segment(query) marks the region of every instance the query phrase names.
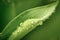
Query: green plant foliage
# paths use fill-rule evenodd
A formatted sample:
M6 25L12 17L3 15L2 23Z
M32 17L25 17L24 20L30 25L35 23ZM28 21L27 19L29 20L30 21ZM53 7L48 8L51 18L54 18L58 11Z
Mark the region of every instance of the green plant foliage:
M35 1L33 0L33 1L29 1L27 0L27 2L23 0L21 2L20 0L17 1L15 0L15 1L11 1L11 0L10 1L6 1L6 4L4 4L5 3L5 1L4 2L1 1L0 4L3 3L3 5L1 5L1 7L0 7L2 9L3 8L3 10L1 10L1 13L6 13L3 15L4 17L2 17L2 14L1 14L1 16L0 16L1 18L0 19L2 20L0 22L1 24L5 24L1 27L4 28L3 31L0 33L0 38L1 40L7 40L8 39L8 40L19 40L20 39L20 40L60 40L60 38L59 38L60 36L59 36L59 33L60 33L59 29L60 29L59 24L60 23L60 19L59 19L59 8L60 6L57 7L57 9L56 9L56 7L58 3L58 1L55 0L54 2L49 2L48 0L46 0L48 2L42 1L42 0L35 0ZM43 5L45 3L46 5ZM43 5L43 6L40 6L40 5ZM49 18L50 15L51 17ZM42 2L44 2L43 4ZM24 5L22 5L23 3ZM57 10L55 11L55 9ZM4 10L4 12L2 12ZM4 21L3 19L5 19ZM27 5L24 4L27 4ZM11 17L10 14L11 14ZM5 29L4 26L5 26ZM39 2L41 2L39 3ZM26 10L24 11L24 10ZM18 13L20 13L18 14ZM6 16L6 15L8 15ZM11 18L9 19L9 18ZM22 3L22 4L21 4ZM21 4L21 5L20 4ZM30 5L29 5L30 4ZM27 5L28 5L28 6ZM4 6L4 7L3 6ZM8 10L8 11L7 11ZM17 14L16 14L17 13ZM54 14L53 13L54 13ZM53 14L53 15L52 15ZM57 16L56 16L57 15ZM8 16L8 17L7 17ZM46 19L47 19L47 20ZM11 21L10 21L11 20ZM45 20L46 20L46 21ZM3 21L3 22L2 21ZM10 22L9 21L10 21ZM45 21L45 22L44 21ZM9 23L8 22L9 22ZM43 22L44 22L44 23ZM7 23L8 23L8 24ZM7 24L7 25L6 25ZM5 25L6 25L6 26ZM34 29L34 30L33 29ZM33 30L33 31L32 30Z
M23 13L21 13L22 15L19 16L22 16L20 20L23 18L24 21L23 22L22 21L20 22L21 25L20 25L20 27L17 28L17 30L15 32L14 31L10 38L9 38L9 40L18 40L27 34L27 33L29 33L30 31L33 30L36 26L39 25L39 24L42 25L43 21L45 21L52 14L52 12L54 12L57 3L54 3L46 6L39 7L31 9L24 12ZM26 21L24 19L26 18ZM23 17L22 15L24 15ZM51 6L49 7L49 6ZM46 14L48 14L46 15ZM25 16L25 15L27 15ZM24 17L26 17L24 18ZM46 9L46 10L45 10ZM45 11L44 10L45 10ZM44 11L44 12L43 11ZM22 24L21 23L22 23ZM27 24L28 23L28 24Z
M30 8L35 7L41 5L42 0L24 0L26 1L22 0L0 0L0 15L1 13L0 18L1 16L0 21L0 26L1 24L0 28L1 26L1 32L2 30L8 23L10 21L17 15L21 13L21 12Z

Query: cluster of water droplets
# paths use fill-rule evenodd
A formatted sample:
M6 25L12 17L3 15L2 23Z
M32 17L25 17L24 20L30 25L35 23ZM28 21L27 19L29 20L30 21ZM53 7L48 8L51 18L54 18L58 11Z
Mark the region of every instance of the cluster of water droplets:
M20 23L20 27L24 30L25 29L26 30L27 29L28 30L32 28L37 24L38 25L42 25L43 23L44 22L39 19L29 19L27 20L22 23Z
M15 37L19 34L20 34L25 31L29 31L34 29L36 26L44 24L42 23L44 22L39 19L29 19L25 21L19 24L21 25L11 34ZM11 37L12 39L12 36Z

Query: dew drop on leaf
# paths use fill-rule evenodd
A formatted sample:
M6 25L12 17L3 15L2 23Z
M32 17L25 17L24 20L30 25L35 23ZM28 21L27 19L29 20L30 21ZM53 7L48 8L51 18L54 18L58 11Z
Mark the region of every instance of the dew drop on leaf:
M20 26L23 24L21 21Z

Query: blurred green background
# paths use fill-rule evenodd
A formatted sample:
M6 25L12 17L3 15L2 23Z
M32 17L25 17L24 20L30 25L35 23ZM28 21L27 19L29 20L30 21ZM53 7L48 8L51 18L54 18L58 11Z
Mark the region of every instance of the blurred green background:
M42 5L45 5L51 3L52 1L55 1L55 0L0 0L0 33L5 27L7 25L9 21L11 21L13 18L20 14L22 12L26 10L34 7L37 7L37 6L42 6ZM24 37L22 38L22 40L60 40L60 2L59 3L56 9L56 11L54 13L48 20L46 20L42 26L39 26L35 29ZM60 0L59 0L60 1Z

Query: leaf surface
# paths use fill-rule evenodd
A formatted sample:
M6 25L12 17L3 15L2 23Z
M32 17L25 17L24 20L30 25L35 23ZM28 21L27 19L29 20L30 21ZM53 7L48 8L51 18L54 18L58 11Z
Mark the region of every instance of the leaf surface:
M41 7L35 7L35 8L31 8L31 9L29 9L21 13L21 14L18 15L12 20L7 25L4 30L2 31L2 37L8 37L13 31L15 31L17 28L20 28L18 27L20 25L20 23L25 22L26 20L28 20L28 19L39 19L39 21L42 21L42 22L46 20L47 18L49 18L49 16L51 16L51 14L53 13L57 5L57 2L54 2L50 4L49 5L41 6ZM39 26L34 24L35 26L33 26L34 28L35 26ZM29 25L25 27L28 28ZM38 21L36 22L37 24L39 23L37 23ZM28 31L26 33L31 31ZM28 23L30 22L28 21ZM30 30L30 29L27 29ZM23 35L23 36L25 36ZM35 20L36 21L36 20ZM27 23L26 23L27 24ZM24 27L24 26L23 26ZM33 29L32 29L33 30ZM24 33L23 33L24 34ZM19 39L19 38L18 39Z

